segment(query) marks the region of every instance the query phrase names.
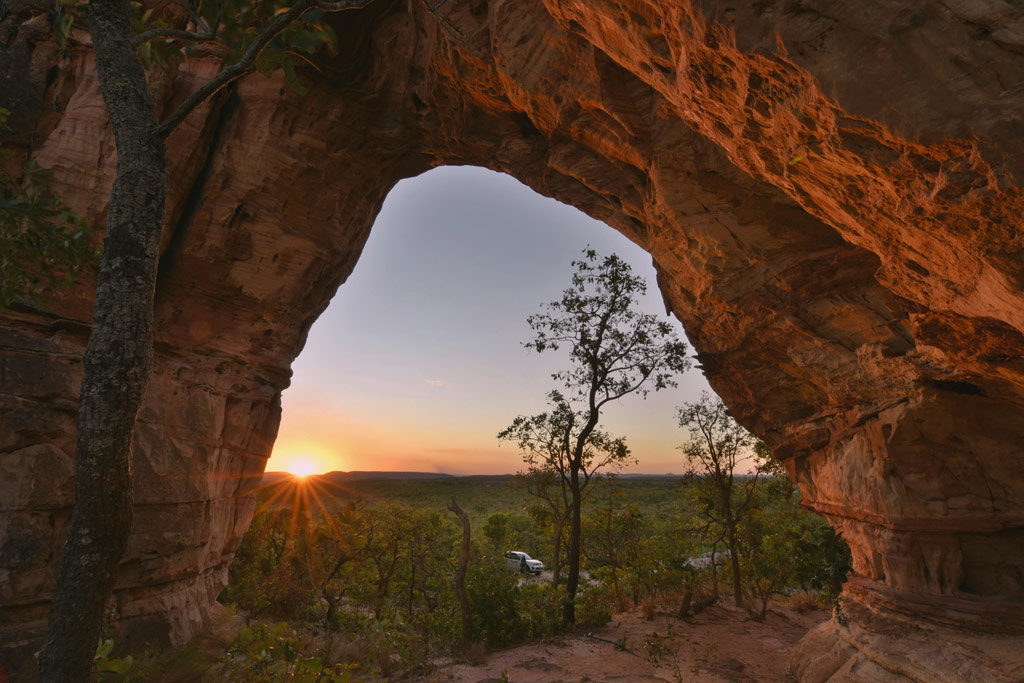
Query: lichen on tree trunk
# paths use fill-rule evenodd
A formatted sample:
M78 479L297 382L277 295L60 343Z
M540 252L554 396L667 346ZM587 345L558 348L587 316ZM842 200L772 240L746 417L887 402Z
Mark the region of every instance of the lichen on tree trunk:
M92 329L85 357L78 416L75 508L50 612L46 638L40 656L39 681L87 680L107 604L131 528L132 504L131 444L135 423L149 371L152 354L153 301L158 250L166 197L166 158L162 139L152 134L157 124L155 110L132 39L128 1L90 2L89 20L102 92L114 132L117 151L117 174L110 196L102 258L98 274Z

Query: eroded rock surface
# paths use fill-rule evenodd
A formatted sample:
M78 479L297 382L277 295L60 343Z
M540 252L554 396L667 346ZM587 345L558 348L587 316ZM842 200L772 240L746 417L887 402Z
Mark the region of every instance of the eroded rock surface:
M811 637L795 667L809 681L869 671L929 679L914 650L930 632L947 639L1006 638L1024 625L1024 192L1024 10L1002 0L919 3L877 0L854 3L765 1L727 9L717 2L474 0L444 5L445 24L418 4L378 1L365 10L335 17L343 50L299 98L278 81L252 76L191 117L168 141L172 182L158 289L156 358L136 442L137 522L115 600L123 630L140 640L182 642L203 620L251 514L249 498L276 435L280 395L309 327L353 267L384 196L397 181L441 164L474 164L498 170L609 223L653 254L667 306L683 321L710 382L739 418L781 456L807 502L841 529L854 553L856 575L832 632ZM19 308L0 315L0 642L23 654L42 628L73 495L74 413L90 307L87 285L46 311ZM58 57L41 18L27 11L4 19L1 33L4 105L14 111L12 139L49 170L66 202L100 226L113 168L113 148L87 47ZM210 74L217 64L198 60L153 84L165 110ZM1007 664L964 664L998 677L1020 674L1018 653ZM825 662L815 641L842 640Z

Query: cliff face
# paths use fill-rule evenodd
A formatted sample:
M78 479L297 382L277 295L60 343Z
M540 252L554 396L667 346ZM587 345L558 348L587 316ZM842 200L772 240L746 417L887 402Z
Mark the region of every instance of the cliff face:
M277 81L255 76L219 96L172 135L170 200L158 289L156 357L136 442L137 522L116 597L122 627L139 639L182 641L201 623L252 512L249 498L277 432L280 393L312 322L353 268L374 216L394 182L441 164L472 164L502 171L615 227L653 254L666 303L683 322L709 380L740 421L766 440L800 486L805 501L839 528L853 549L856 575L846 589L845 614L809 640L796 668L805 679L894 671L928 680L972 674L1019 676L1020 656L992 656L1024 623L1024 263L1021 257L1024 207L1024 12L1000 0L933 3L780 1L724 10L718 2L482 0L445 5L444 23L418 5L382 1L335 19L343 48L300 98ZM73 497L74 410L90 307L88 286L46 311L15 309L0 316L0 577L0 639L18 648L40 632ZM100 225L115 160L87 48L60 59L35 16L13 14L2 23L3 67L14 136L52 176L66 202ZM216 67L198 60L154 84L162 106L170 107ZM923 633L965 644L928 658Z

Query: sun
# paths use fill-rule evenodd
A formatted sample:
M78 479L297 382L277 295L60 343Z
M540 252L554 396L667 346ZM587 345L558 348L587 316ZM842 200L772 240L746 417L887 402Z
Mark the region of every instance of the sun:
M303 478L316 473L316 465L310 459L292 459L288 466L288 471L298 478Z
M266 471L287 472L298 478L302 478L339 469L343 462L338 448L323 445L314 441L303 440L299 441L283 441L276 444L271 457L267 462Z

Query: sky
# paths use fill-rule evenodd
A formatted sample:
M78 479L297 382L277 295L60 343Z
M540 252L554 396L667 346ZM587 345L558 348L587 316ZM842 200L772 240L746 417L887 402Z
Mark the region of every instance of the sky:
M649 255L613 229L571 207L538 194L507 175L473 167L442 167L400 182L387 197L355 270L311 329L307 344L293 365L292 385L283 392L281 428L267 470L313 473L335 470L367 470L494 474L522 471L522 457L512 442L499 442L495 435L519 416L544 412L546 392L558 387L550 375L568 363L565 351L540 354L522 347L531 334L525 318L558 297L571 281L572 263L588 245L603 255L617 252L649 285L640 309L671 321L683 337L681 324L666 315ZM675 418L675 407L710 390L697 369L679 378L679 387L615 402L602 413L602 429L625 438L639 464L622 467L623 472L665 473L682 471L682 454L676 447L686 439Z

